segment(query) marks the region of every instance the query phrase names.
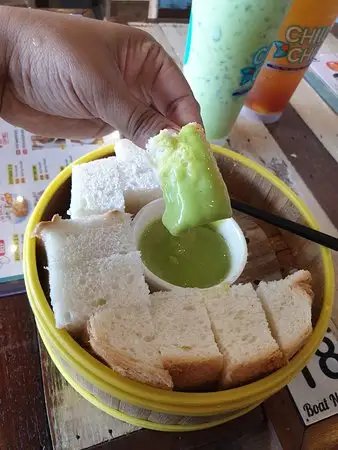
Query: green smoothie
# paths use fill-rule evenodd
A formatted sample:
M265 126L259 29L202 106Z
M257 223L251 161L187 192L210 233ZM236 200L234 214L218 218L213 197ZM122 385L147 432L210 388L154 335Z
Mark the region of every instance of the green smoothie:
M208 227L199 227L184 233L178 237L171 235L160 219L148 225L141 237L138 246L141 253L142 260L149 270L160 278L176 286L187 287L207 288L218 284L224 280L230 269L231 260L228 247L224 239L220 234Z
M193 124L188 124L182 128L178 134L174 134L165 130L149 141L147 148L150 159L157 173L162 188L165 205L165 211L163 217L163 223L172 235L177 235L190 229L233 216L228 192L209 145L200 126Z
M186 47L186 51L183 71L201 108L201 112L208 140L220 139L227 136L239 113L244 101L244 96L251 88L266 57L273 40L284 16L290 0L193 0Z

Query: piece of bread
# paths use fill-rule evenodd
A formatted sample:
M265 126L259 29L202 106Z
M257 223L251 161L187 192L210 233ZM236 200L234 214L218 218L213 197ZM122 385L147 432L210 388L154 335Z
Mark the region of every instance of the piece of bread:
M137 166L140 170L145 171L152 170L147 154L145 150L137 146L127 139L119 139L115 144L114 149L116 157L118 162L123 162L128 164L132 163Z
M77 218L101 214L113 210L124 211L125 207L123 192L119 171L117 165L117 161L115 157L109 157L82 164L72 166L72 179L71 202L69 212L71 218Z
M135 213L146 204L162 196L162 192L153 170L150 166L146 152L127 140L123 139L117 142L115 146L116 156L73 166L72 171L72 181L71 204L68 212L72 218L77 218L100 214L112 210L126 211L131 213Z
M130 141L126 139L122 139L115 144L115 151L121 180L122 180L125 203L126 210L131 213L135 213L148 203L158 198L162 197L162 192L158 181L149 161L146 151L136 146Z
M312 332L311 313L311 309L313 294L311 287L312 278L310 272L304 270L300 270L283 280L268 282L261 282L257 289L257 293L262 302L267 317L274 337L287 358L290 359L305 343Z
M146 148L151 164L156 172L162 189L165 205L165 209L162 219L164 225L172 235L178 235L192 228L208 224L215 221L228 218L232 216L231 204L227 189L208 141L207 142L203 128L198 123L191 123L182 127L178 133L172 130L163 130L157 135L149 139Z
M225 388L238 386L267 374L282 366L285 362L284 357L270 331L263 308L251 284L233 286L228 289L221 287L217 287L205 290L204 297L215 338L219 348L224 358L224 363L220 385Z
M49 265L49 277L51 302L54 311L57 328L65 328L74 333L82 332L90 315L100 306L107 305L113 307L121 305L149 304L149 290L144 278L141 260L139 252L132 252L125 255L114 255L102 258L94 258L88 261L81 261L77 264L67 265L55 263Z
M223 364L222 357L216 345L206 308L203 302L203 291L196 289L181 289L176 291L158 292L151 295L151 312L164 368L168 370L173 380L175 388L183 390L190 390L218 380Z
M142 305L132 305L130 306L122 306L113 308L109 307L101 308L90 317L88 330L89 334L89 341L92 348L112 369L121 375L140 382L164 389L172 389L173 385L172 380L167 370L164 369L155 337L155 332L148 306Z
M133 214L137 213L141 208L150 202L161 197L162 197L162 192L153 170L149 169L145 171L132 162L119 162L118 164L120 175L123 185L123 191L126 211Z
M63 220L60 216L55 215L50 222L41 222L37 227L34 234L38 237L43 240L46 251L49 264L76 264L81 262L103 257L110 256L114 254L125 254L136 250L131 225L131 215L117 211L111 211L100 215L68 220Z

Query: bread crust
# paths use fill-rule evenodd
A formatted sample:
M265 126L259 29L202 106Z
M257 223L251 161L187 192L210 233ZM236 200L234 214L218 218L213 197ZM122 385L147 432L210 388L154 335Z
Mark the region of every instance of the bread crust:
M284 281L288 283L291 289L295 295L299 296L308 301L311 307L313 301L314 295L311 284L312 284L312 277L310 272L306 270L300 270L288 276ZM283 349L282 350L286 358L290 360L305 344L312 332L312 326L311 321L304 330L293 339L288 341L287 345L282 345ZM273 327L270 322L270 329L272 330L274 338L279 341L276 335L276 331L274 325ZM270 317L271 313L266 313L267 318L269 322L271 321ZM280 347L282 342L279 342Z
M314 298L314 293L311 286L312 282L312 277L310 272L306 270L301 270L297 272L286 278L290 280L290 285L292 289L298 292L298 294L308 299L311 305Z
M54 229L61 230L66 230L69 226L72 227L72 219L63 219L59 214L55 214L50 221L43 221L38 224L35 228L33 232L31 237L35 237L43 240L43 234L45 230L49 231ZM120 211L115 210L113 211L108 211L101 215L90 216L81 218L85 222L90 222L90 218L96 218L101 217L103 221L109 221L116 222L117 219L120 219L121 223L123 222L126 215L129 216L131 215ZM80 219L74 219L78 221Z
M304 332L302 335L297 337L297 339L292 342L289 346L289 348L284 351L286 358L289 360L304 346L307 340L312 333L312 326L309 326Z
M174 383L175 388L185 390L199 387L207 383L212 383L218 380L223 366L223 358L221 354L217 355L217 356L203 357L196 359L196 357L191 358L182 356L180 359L177 355L162 357L164 368L168 370Z
M31 236L31 237L35 237L41 239L43 239L43 234L44 230L54 228L62 222L62 219L60 215L56 214L52 217L51 221L43 221L38 224L35 228Z
M91 333L89 328L90 338L89 343L96 354L102 358L114 371L123 376L158 388L169 390L173 390L173 382L168 371L160 367L152 366L148 366L137 360L131 356L110 344L101 340L96 340L94 336Z
M276 349L276 350L253 361L252 362L231 367L227 366L226 356L224 356L224 365L220 385L224 389L240 386L254 380L262 377L274 371L287 364L287 361L283 353L280 349Z

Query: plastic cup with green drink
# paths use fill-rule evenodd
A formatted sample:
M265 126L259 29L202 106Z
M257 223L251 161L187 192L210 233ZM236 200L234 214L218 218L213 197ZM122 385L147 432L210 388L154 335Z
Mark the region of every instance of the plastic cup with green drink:
M200 106L207 137L210 140L222 139L228 135L239 113L244 101L245 96L251 88L268 53L269 49L287 10L290 0L193 0L187 39L183 71Z

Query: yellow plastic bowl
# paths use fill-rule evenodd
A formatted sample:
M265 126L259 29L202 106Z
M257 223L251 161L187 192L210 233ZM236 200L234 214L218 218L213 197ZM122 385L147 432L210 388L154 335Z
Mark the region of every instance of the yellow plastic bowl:
M40 283L37 264L36 241L32 234L36 226L40 221L51 200L61 187L71 176L72 166L70 165L61 172L50 184L40 199L28 223L25 235L24 250L24 275L29 300L42 338L50 355L63 375L81 395L98 407L113 416L142 427L166 431L187 431L214 426L232 419L247 412L278 391L291 381L302 369L317 349L326 331L333 306L334 290L334 272L330 250L320 247L320 257L323 270L323 298L319 315L313 333L301 351L284 367L265 378L242 387L218 392L194 393L170 392L144 385L120 376L92 356L84 349L64 330L60 330L55 327L54 315ZM233 162L253 171L281 192L291 203L307 224L313 228L318 229L318 224L306 206L291 189L265 168L245 157L230 150L215 146L212 150ZM86 162L113 155L114 147L110 145L97 150L77 160L74 164ZM145 411L149 411L148 417Z

